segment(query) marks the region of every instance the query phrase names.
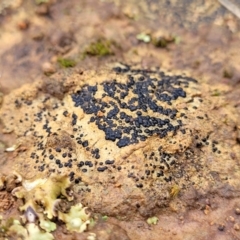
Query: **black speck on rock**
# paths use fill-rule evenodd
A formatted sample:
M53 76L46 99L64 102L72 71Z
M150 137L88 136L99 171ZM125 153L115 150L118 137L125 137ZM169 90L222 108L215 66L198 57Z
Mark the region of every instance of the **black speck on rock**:
M126 83L120 83L114 79L95 85L86 85L80 90L71 95L76 107L82 108L85 113L91 115L90 122L96 124L100 130L104 131L106 140L114 141L119 148L121 148L140 141L144 141L150 136L155 134L162 138L166 137L169 132L175 132L181 128L182 123L179 118L176 123L171 122L176 119L177 111L173 104L178 98L186 98L186 92L184 89L192 82L196 83L197 81L191 78L179 75L175 76L169 76L157 71L138 69L132 69L128 65L121 67L117 67L113 69L117 74L127 78ZM102 98L95 98L97 90L103 91ZM149 113L155 113L159 116L150 117ZM98 115L100 110L104 114L100 118ZM73 118L72 125L76 124L76 118ZM159 77L151 78L152 74ZM103 99L106 97L109 98L107 102ZM131 115L128 114L130 109Z

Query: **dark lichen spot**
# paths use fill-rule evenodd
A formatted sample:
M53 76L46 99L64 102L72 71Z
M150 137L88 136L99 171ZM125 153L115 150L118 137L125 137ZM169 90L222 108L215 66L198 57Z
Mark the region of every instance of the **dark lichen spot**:
M91 115L90 122L96 124L99 130L102 130L105 134L105 139L111 141L116 142L116 145L120 148L146 140L150 136L157 135L161 138L166 137L169 132L177 132L182 126L182 120L177 118L177 122L173 122L176 118L178 110L173 107L167 107L165 103L170 106L177 98L186 98L186 93L184 89L192 82L197 82L194 79L178 75L173 77L166 75L162 72L150 70L134 69L127 65L121 67L115 67L113 70L118 74L125 75L128 79L127 83L119 83L115 80L106 81L98 85L86 85L71 96L76 107L81 107L85 113ZM103 91L102 98L95 98L96 92L100 89ZM149 116L148 112L159 114L155 116ZM152 73L159 76L158 78L151 78ZM108 101L105 101L105 97L108 97ZM125 110L130 110L130 114ZM99 118L99 112L101 112L101 116ZM181 132L185 133L184 128Z

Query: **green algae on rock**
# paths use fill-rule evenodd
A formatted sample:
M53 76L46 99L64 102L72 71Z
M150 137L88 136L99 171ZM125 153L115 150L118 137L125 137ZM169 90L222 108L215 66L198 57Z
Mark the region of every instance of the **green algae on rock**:
M76 66L77 63L76 62L74 59L66 58L58 58L57 61L61 67L66 68L68 68Z
M86 47L83 53L84 58L86 55L93 56L105 56L114 54L112 47L115 43L112 41L104 39L100 39L95 42L90 43L89 46Z

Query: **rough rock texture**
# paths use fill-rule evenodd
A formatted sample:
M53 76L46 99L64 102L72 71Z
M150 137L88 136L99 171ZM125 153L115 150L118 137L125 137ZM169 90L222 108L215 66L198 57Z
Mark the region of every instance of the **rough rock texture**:
M114 216L123 216L131 218L139 214L145 217L153 215L161 209L171 206L172 210L190 205L203 194L222 184L222 191L223 195L229 192L228 184L224 185L225 179L218 174L223 174L224 160L229 162L229 154L226 142L220 141L224 134L218 131L218 120L212 111L211 99L205 92L205 86L194 79L177 73L166 72L161 69L142 69L138 67L121 64L112 68L107 67L97 72L87 71L82 74L65 72L56 74L49 79L38 81L30 86L26 85L6 96L0 111L5 128L5 132L15 132L18 136L17 146L21 146L23 150L18 152L12 168L29 180L48 176L54 173L67 175L74 184L75 191L81 199L81 203L96 212ZM182 198L176 206L171 203L180 191ZM233 114L232 121L236 121Z

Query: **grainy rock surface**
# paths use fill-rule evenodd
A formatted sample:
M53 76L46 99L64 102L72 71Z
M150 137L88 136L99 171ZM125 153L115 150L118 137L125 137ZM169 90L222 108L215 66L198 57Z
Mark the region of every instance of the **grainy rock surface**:
M9 191L22 184L15 180L14 168L31 181L45 175L49 176L47 164L52 163L51 168L69 174L73 171L72 181L78 202L82 202L95 212L110 216L106 223L113 223L121 228L114 228L114 237L122 237L122 228L130 239L152 240L167 239L191 239L203 240L208 239L225 240L240 239L239 191L240 129L239 123L240 109L240 81L239 54L240 20L218 2L214 0L177 1L173 0L157 1L135 0L124 1L114 0L79 0L59 1L51 0L39 5L37 0L13 0L0 2L0 106L3 102L4 109L0 116L0 185L2 201L0 208L3 219L20 219L19 208L25 203L12 197ZM169 104L158 100L157 105L187 114L188 120L177 113L174 119L164 114L153 112L154 106L149 102L147 109L150 117L169 119L169 123L164 125L158 129L177 127L179 118L183 123L174 136L172 131L167 131L167 136L158 139L159 132L149 136L154 126L137 128L137 121L126 123L126 116L122 116L123 127L132 127L143 132L132 137L133 129L127 134L118 129L120 120L112 118L112 124L104 122L115 105L119 108L118 119L122 110L137 119L137 111L126 109L120 109L118 101L110 96L112 103L108 109L100 102L104 81L126 82L128 73L117 74L105 65L114 62L130 63L132 69L156 70L155 66L160 66L160 71L172 76L192 77L198 82L189 84L189 90L182 86L187 95L185 99L180 96ZM91 106L103 108L96 117L94 112L88 114L84 103L74 107L73 95L78 96L84 93L84 83L94 87L98 81L97 100L95 103L91 94L86 97L93 102ZM51 149L55 160L60 160L62 164L73 158L68 156L69 148L82 155L78 157L84 159L84 164L80 169L75 162L62 168L54 161L48 160L49 151L42 155L42 150L33 145L40 142L40 135L44 136L42 146L47 150ZM53 232L55 239L87 239L94 228L82 233L68 233L64 225L57 223L57 230ZM100 159L96 159L82 144L87 139L90 148L96 147L90 144L94 137L103 141L102 147L98 146ZM165 158L157 162L156 169L150 160L152 149L158 144L164 147L160 153L155 149L155 157L160 158L165 151ZM107 239L112 236L108 226L99 225L96 238L104 235ZM116 141L106 140L106 127L111 125L110 129L121 131L110 135ZM31 118L35 112L43 111L41 122L34 122ZM177 161L167 169L166 152ZM123 101L138 97L132 87ZM147 223L148 214L158 220L154 226ZM77 132L73 131L72 120L72 113L77 115L76 124ZM129 145L118 148L119 141L127 143L124 137L129 137ZM47 129L42 129L47 119L51 133L48 137ZM81 113L87 129L80 128ZM87 130L95 134L77 138ZM31 158L32 151L39 156L39 162ZM85 160L104 164L90 166ZM157 177L158 171L161 165L164 176ZM187 102L191 95L197 92L193 102ZM60 113L63 109L69 111L66 117ZM104 173L96 170L101 166L105 168ZM194 155L185 156L188 151L194 151ZM230 0L239 8L238 0ZM106 160L114 160L114 164L106 164ZM77 183L76 176L85 176ZM142 141L140 135L147 135L147 139ZM185 145L186 149L181 150L180 141ZM166 182L163 177L171 177L171 181ZM122 156L128 156L131 161L127 162ZM175 178L180 171L184 177ZM72 72L65 68L75 66ZM104 149L111 146L110 154ZM195 117L207 115L203 120ZM24 136L25 130L34 128ZM53 103L59 104L58 108L54 109ZM141 109L142 117L148 115ZM200 138L195 139L190 130ZM92 123L85 123L93 116ZM61 157L66 149L67 157ZM44 68L47 62L51 69ZM56 151L56 147L61 148L61 153ZM120 170L116 170L119 165L124 167ZM43 75L50 75L57 72L50 78ZM27 83L33 83L16 90ZM138 182L142 184L142 188L137 187ZM177 144L168 143L173 139ZM144 166L142 162L153 165ZM99 44L105 48L99 50ZM101 53L106 56L94 55ZM189 108L185 111L183 105ZM132 63L139 63L138 67ZM108 157L115 155L115 159ZM50 98L43 102L46 97Z
M86 71L80 75L76 73L58 74L33 84L24 86L5 97L1 110L2 119L6 132L15 132L18 136L18 144L26 146L25 150L19 153L15 160L13 169L29 180L34 180L41 177L47 177L53 174L68 175L74 186L75 191L79 196L83 204L88 206L91 210L112 216L124 216L130 218L138 214L148 217L171 205L171 201L180 190L184 201L180 202L183 206L192 205L192 198L188 199L189 194L185 197L184 193L198 190L206 192L217 184L216 178L221 172L215 169L219 158L228 160L228 149L217 140L221 137L218 131L218 126L215 115L211 111L211 100L204 92L204 86L193 78L178 74L165 72L161 69L143 69L136 66L122 65L113 67L106 67L96 72L92 71ZM226 194L224 187L221 193Z

